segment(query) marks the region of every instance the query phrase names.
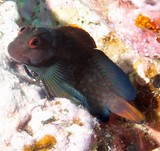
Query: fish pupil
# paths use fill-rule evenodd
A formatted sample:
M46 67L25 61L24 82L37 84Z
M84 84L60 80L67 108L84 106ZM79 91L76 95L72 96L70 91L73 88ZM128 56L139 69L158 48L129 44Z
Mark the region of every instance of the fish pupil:
M30 40L29 45L31 48L37 48L38 47L40 43L40 39L36 37L35 37Z

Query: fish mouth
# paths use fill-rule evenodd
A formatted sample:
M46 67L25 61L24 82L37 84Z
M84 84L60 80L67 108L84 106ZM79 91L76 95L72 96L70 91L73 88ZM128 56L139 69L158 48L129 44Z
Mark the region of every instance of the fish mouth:
M26 63L30 61L22 61L10 56L9 59L11 61L15 63L20 64L28 65L30 63ZM26 58L25 60L27 60ZM23 58L23 60L24 60L24 59Z
M9 59L14 62L19 63L21 64L24 58L19 52L13 42L12 42L8 45L8 49Z
M17 52L16 49L12 50L13 49L8 48L8 52L9 56L8 54L10 60L19 64L28 64L26 65L30 64L30 59L26 57L22 56L22 54Z
M21 64L21 63L17 61L17 60L10 56L9 55L9 59L11 62Z

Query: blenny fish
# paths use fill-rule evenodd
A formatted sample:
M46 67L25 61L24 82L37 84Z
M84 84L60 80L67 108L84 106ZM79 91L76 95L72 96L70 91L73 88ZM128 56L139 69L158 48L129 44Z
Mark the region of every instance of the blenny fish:
M43 84L46 89L48 96L52 98L57 97L64 97L84 106L92 115L96 117L103 122L107 122L109 119L110 112L137 123L141 123L144 119L144 115L128 102L134 100L136 96L135 90L127 75L111 60L101 51L96 48L95 42L91 36L87 32L80 28L75 27L67 26L60 27L56 29L49 29L41 27L37 28L28 26L20 28L17 36L14 41L9 44L8 48L8 52L13 60L24 65L29 73L34 72L39 77Z

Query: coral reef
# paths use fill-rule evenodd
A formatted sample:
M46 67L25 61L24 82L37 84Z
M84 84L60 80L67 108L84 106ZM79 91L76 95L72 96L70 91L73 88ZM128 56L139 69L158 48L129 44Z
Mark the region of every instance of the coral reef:
M124 40L126 44L127 45L135 52L142 56L153 57L159 57L160 52L159 47L159 43L157 39L159 39L160 18L159 15L160 1L157 1L159 0L153 2L149 0L150 1L126 0L116 0L114 1L110 0L96 1L88 0L90 1L80 0L85 4L91 8L89 9L96 11L107 24L111 29L111 30L116 31L120 38ZM145 30L136 26L134 21L140 19L138 20L144 19L146 23L147 19L152 27L152 28L156 28L156 33L154 33L149 30ZM142 22L141 25L142 27Z

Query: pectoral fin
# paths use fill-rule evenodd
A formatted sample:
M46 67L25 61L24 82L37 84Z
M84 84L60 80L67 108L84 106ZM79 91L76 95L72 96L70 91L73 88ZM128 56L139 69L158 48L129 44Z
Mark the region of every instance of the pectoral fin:
M52 66L46 68L28 67L32 70L37 73L40 77L49 95L53 97L55 96L58 97L64 97L69 99L73 101L78 104L82 104L86 107L89 108L87 101L87 99L75 88L74 87L74 78L72 72L73 72L71 67L67 66L63 63L57 63Z

